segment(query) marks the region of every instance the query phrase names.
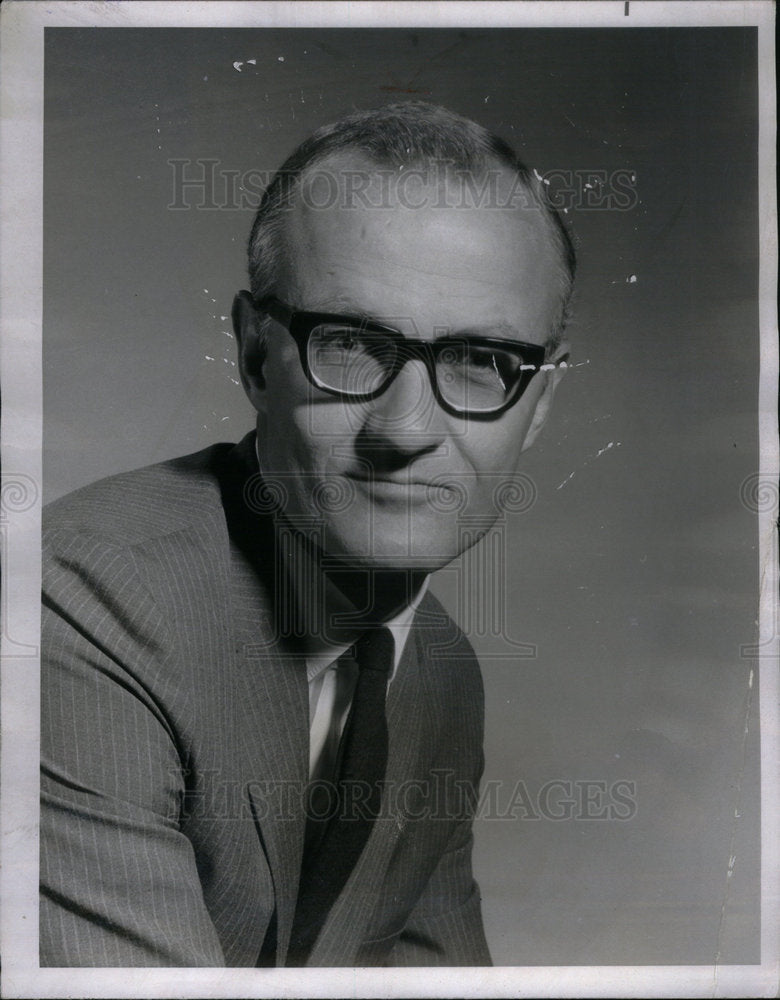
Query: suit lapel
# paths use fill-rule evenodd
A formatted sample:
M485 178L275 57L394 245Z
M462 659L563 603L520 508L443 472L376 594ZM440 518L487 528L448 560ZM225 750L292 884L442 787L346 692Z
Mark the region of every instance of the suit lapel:
M237 679L237 714L240 731L236 735L245 787L273 880L277 923L277 960L283 963L293 919L303 852L305 821L305 791L308 778L309 706L305 660L281 640L276 624L279 619L274 599L277 569L272 517L248 510L243 498L249 494L250 478L255 473L246 438L236 449L221 478L231 543L231 612Z
M239 670L239 705L247 792L273 880L276 905L278 954L281 959L286 951L296 903L305 829L304 794L308 777L308 689L304 660L284 654L276 643L263 643L263 637L273 634L257 624L257 606L253 616L250 611L235 619Z

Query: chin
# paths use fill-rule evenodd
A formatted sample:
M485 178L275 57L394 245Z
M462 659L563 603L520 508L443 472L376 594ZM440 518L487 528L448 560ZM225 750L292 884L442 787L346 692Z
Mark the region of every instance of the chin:
M408 538L399 534L387 537L378 537L376 531L370 544L367 539L360 545L354 531L345 537L344 532L327 532L325 538L325 552L328 557L346 566L362 569L393 570L412 570L428 574L445 566L458 556L444 545L436 546L429 535L421 545L410 544Z

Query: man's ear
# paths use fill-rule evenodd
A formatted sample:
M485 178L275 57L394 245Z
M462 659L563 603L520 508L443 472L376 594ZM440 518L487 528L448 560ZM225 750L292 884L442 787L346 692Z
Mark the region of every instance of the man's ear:
M247 395L255 409L260 410L264 405L265 378L263 372L263 367L266 357L266 337L263 320L258 311L254 300L250 292L243 290L236 294L232 308L232 323L238 347L239 368L242 384Z
M529 428L522 446L523 451L532 445L545 423L549 415L554 394L559 383L565 373L566 369L556 365L556 368L546 369L538 374L545 378L544 386L537 401ZM563 341L558 347L550 360L551 363L563 361L569 356L569 345Z

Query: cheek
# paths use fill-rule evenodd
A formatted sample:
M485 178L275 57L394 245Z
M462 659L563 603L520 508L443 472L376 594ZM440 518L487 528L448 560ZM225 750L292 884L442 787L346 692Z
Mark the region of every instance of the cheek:
M278 398L303 397L308 383L302 370L298 353L290 337L285 340L270 337L264 367L264 371L269 399L273 398L278 406Z
M506 500L527 489L520 477L522 447L531 421L531 414L525 411L514 412L510 410L498 421L481 424L471 423L455 446L460 453L463 466L468 470L461 485L465 488L467 499L463 514L486 519L499 516Z
M261 434L265 441L266 452L277 468L295 469L307 473L322 474L336 466L346 464L345 449L349 449L363 421L362 408L347 406L340 401L317 390L306 379L302 372L286 366L268 366L265 413L261 417Z
M468 426L457 446L478 477L513 473L519 463L523 443L530 424L530 414L509 412L498 421L481 424L473 423Z

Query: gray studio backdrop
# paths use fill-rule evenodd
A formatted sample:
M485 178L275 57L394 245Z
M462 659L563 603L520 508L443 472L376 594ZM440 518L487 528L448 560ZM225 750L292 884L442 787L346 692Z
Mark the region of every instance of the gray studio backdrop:
M486 543L438 576L434 588L469 633L483 664L487 698L486 791L476 828L476 858L489 941L497 964L681 964L758 962L758 663L751 654L757 610L757 527L750 477L757 472L757 185L756 34L754 29L498 30L232 30L47 29L45 66L44 465L47 499L110 473L193 451L217 440L239 440L254 416L239 385L228 315L234 291L246 285L244 247L262 179L311 130L352 110L415 97L444 104L502 134L549 183L578 239L581 262L571 333L575 353L541 442L526 455L526 493Z

